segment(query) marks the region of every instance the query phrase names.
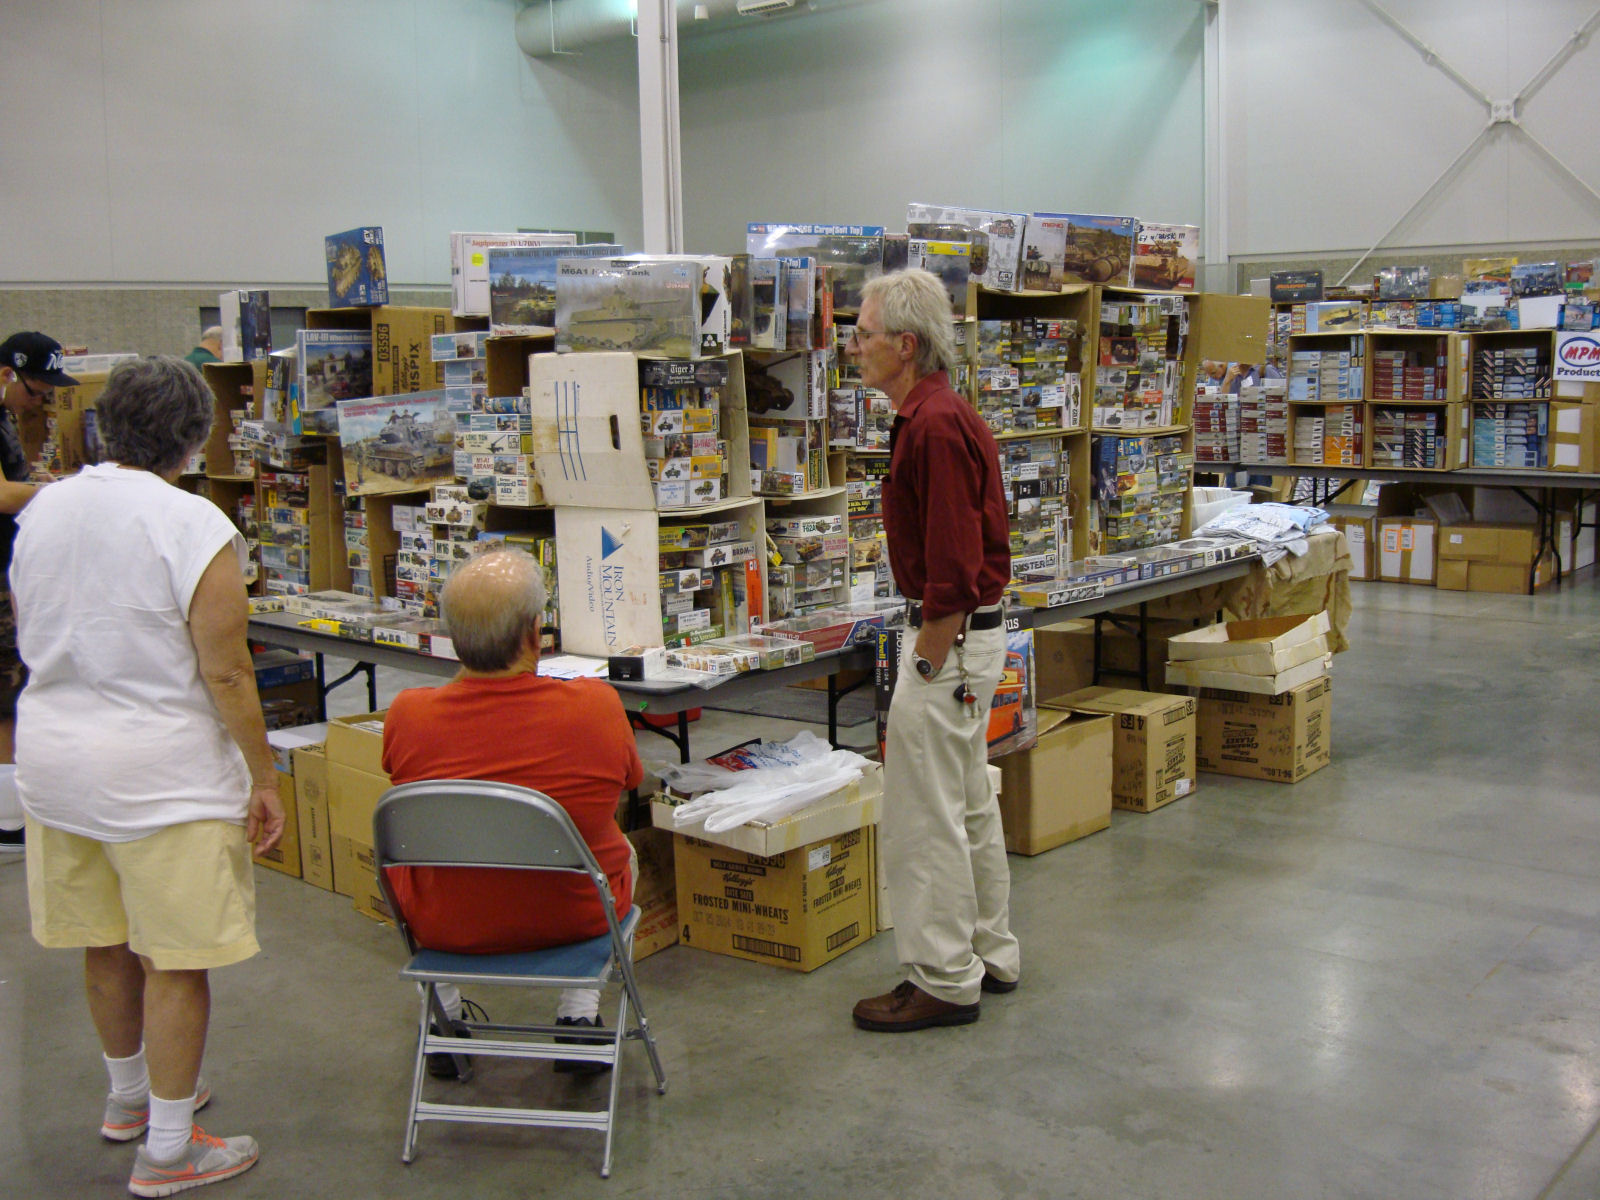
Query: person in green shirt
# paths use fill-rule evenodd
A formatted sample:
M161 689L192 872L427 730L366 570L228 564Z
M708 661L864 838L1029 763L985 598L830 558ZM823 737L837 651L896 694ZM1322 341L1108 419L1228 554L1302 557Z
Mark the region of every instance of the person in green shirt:
M221 353L222 330L220 326L210 326L203 331L198 344L183 358L198 368L207 363L222 362Z

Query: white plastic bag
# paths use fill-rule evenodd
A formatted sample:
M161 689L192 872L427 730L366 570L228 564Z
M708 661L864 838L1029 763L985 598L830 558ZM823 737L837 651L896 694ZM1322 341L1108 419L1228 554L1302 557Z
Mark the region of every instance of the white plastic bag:
M722 832L755 819L774 821L788 815L860 778L869 761L854 752L834 749L808 730L785 742L763 743L739 749L740 758L753 764L746 770L732 770L706 763L652 765L666 784L677 790L701 793L674 808L674 824L680 827L703 821L706 832Z

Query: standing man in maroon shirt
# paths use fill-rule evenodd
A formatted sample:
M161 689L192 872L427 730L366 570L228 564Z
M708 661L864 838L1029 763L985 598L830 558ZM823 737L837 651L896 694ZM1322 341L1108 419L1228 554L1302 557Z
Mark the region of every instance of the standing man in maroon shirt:
M935 275L909 269L868 282L848 352L858 360L864 384L886 392L894 407L890 471L883 488L884 519L894 580L912 605L886 732L882 849L897 951L907 978L890 992L858 1002L852 1016L863 1030L894 1032L977 1021L980 992L1011 992L1020 972L1019 944L1009 930L1009 875L998 804L986 778L987 715L1005 660L1005 627L999 602L1009 577L1008 523L995 440L969 403L950 387L948 372L956 360L947 295Z

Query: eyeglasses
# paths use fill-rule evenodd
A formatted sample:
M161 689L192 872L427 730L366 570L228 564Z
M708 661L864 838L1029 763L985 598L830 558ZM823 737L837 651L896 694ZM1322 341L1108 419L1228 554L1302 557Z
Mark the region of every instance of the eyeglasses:
M17 380L32 399L39 400L48 399L54 389L47 385L41 390L35 390L25 377L18 375Z
M866 329L858 325L853 328L850 340L859 344L864 344L868 338L879 336L897 336L890 331Z

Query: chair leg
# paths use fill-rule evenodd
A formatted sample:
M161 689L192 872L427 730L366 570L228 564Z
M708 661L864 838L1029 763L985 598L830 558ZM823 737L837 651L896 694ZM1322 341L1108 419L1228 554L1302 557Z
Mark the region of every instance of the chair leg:
M601 1174L602 1178L609 1178L612 1156L613 1141L620 1090L620 1077L622 1066L622 1052L626 1039L629 998L628 991L625 987L621 993L616 1021L613 1031L613 1065L609 1086L608 1109Z
M421 1001L412 1084L408 1106L402 1152L402 1162L409 1165L413 1160L418 1127L417 1113L426 1064L424 1045L429 1026L432 1008L442 1008L437 999L433 984L424 985Z
M618 960L625 998L631 999L634 1009L640 1038L644 1043L656 1082L658 1094L665 1094L667 1089L665 1076L654 1039L649 1029L647 1017L637 987L630 956Z

